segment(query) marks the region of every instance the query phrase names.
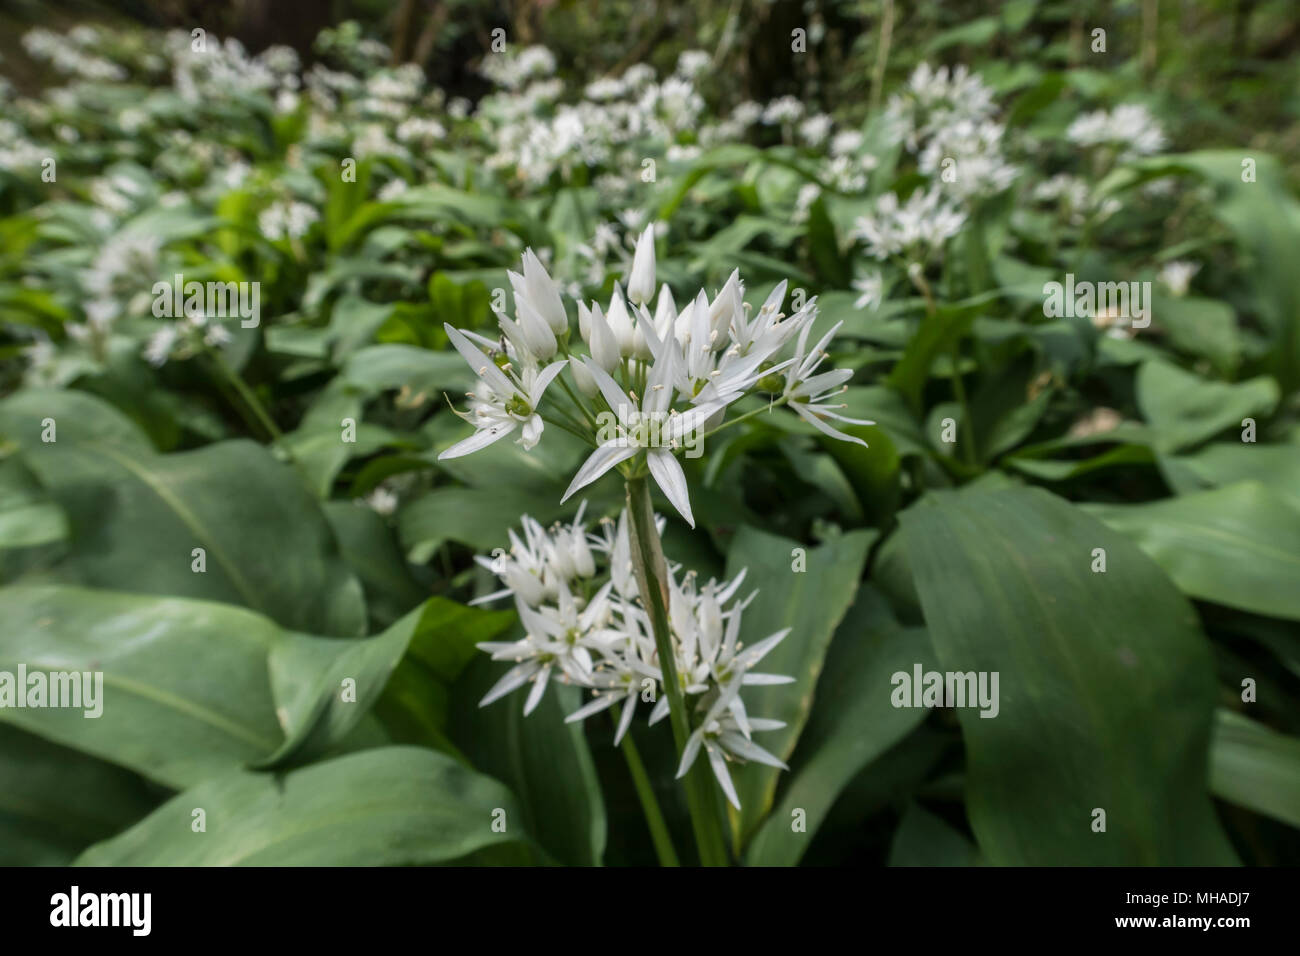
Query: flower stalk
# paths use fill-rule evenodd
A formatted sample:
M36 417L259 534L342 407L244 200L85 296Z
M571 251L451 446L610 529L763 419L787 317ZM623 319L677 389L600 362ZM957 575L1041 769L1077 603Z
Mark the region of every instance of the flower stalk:
M639 590L650 618L659 665L662 670L664 691L669 701L669 716L677 754L680 759L692 730L676 666L668 614L667 568L660 538L655 523L650 491L645 476L626 479L627 503L630 525L632 559ZM717 802L706 764L701 760L692 766L685 779L686 795L701 866L726 866L729 862L717 812Z
M620 744L628 770L638 797L660 866L676 867L680 865L670 833L644 764L631 734L625 734ZM622 712L616 712L616 719Z

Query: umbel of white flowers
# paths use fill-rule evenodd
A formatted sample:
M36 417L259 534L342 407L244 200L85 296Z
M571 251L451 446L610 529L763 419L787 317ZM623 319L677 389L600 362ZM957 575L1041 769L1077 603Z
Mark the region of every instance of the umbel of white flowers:
M679 452L727 424L728 408L747 394L764 393L773 407L785 406L828 436L865 445L863 441L840 431L830 423L874 424L845 416L831 399L846 388L852 370L819 371L839 323L810 346L810 334L817 311L815 296L790 316L782 312L787 282L778 283L754 316L744 300L744 288L737 270L711 300L702 289L679 311L666 284L660 287L653 314L648 307L656 286L653 223L640 236L626 282L626 296L617 283L608 305L578 303L578 330L584 349L571 349L571 325L559 289L531 249L523 253L522 274L508 273L514 292L515 318L498 311L498 340L445 325L450 340L478 377L467 412L456 412L476 429L474 434L440 453L440 460L469 454L514 433L525 450L533 448L541 438L547 416L586 438L595 448L573 479L563 500L624 462L627 474L644 464L669 501L693 528L694 521ZM561 378L562 396L552 385L566 369L574 387Z
M669 714L669 701L648 613L640 601L632 561L627 514L602 522L598 533L588 532L583 522L585 501L572 524L545 529L529 516L522 517L522 535L510 530L510 550L475 559L499 578L505 588L472 602L481 603L513 596L525 634L519 641L479 643L496 660L514 661L514 665L484 696L481 707L530 684L523 711L529 715L539 704L550 681L556 680L589 689L593 698L566 718L577 722L619 704L615 745L626 735L638 703L654 701L648 720L652 725ZM728 800L739 809L740 803L727 768L728 762L750 760L786 769L784 762L752 741L752 733L783 728L785 722L749 716L740 693L745 686L791 683L792 677L754 672L754 667L790 632L787 627L746 648L739 639L743 611L757 592L742 600L734 600L746 575L744 570L732 580L696 585L695 574L670 563L668 569L669 615L676 669L695 727L682 754L677 777L685 775L703 750Z

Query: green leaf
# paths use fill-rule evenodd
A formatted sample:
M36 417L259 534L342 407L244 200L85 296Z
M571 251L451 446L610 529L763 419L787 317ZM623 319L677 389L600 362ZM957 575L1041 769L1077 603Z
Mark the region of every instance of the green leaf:
M18 457L0 460L0 550L28 548L64 540L68 535L67 519L59 505L52 501L37 479Z
M929 812L916 803L911 803L904 812L891 847L888 866L979 866L982 862L978 850L966 837L941 818Z
M411 345L388 344L365 347L352 354L340 374L343 379L371 394L390 389L408 388L412 393L425 393L441 404L444 392L456 402L473 383L474 375L461 357L453 352L437 352Z
M1300 620L1300 512L1259 482L1243 481L1222 488L1144 504L1126 505L1085 505L1085 509L1131 539L1170 575L1179 588L1190 596L1265 615Z
M66 865L89 844L111 837L149 813L159 801L140 778L128 771L0 723L0 812L0 866Z
M1220 709L1216 713L1211 755L1210 787L1217 797L1300 829L1300 739L1276 732L1264 725L1231 711Z
M133 828L84 852L75 863L88 866L389 866L446 863L498 844L525 840L516 803L510 793L497 782L468 770L444 754L413 747L388 747L344 756L279 776L240 771L224 775L179 794ZM193 809L204 809L206 831L194 832ZM497 832L492 823L504 813L505 832Z
M968 330L978 311L975 306L943 305L934 314L923 319L906 348L903 356L890 373L888 383L904 396L914 410L920 411L922 392L928 380L935 358L963 336Z
M84 709L0 707L0 719L59 743L134 769L151 779L178 788L243 765L269 765L301 760L338 744L380 699L393 669L410 647L448 683L467 654L466 642L491 638L509 623L509 615L466 608L444 598L431 599L378 636L363 640L316 637L281 629L265 618L228 605L61 587L11 587L0 589L0 615L10 626L0 636L0 670L86 671L103 673L102 716L83 718Z
M158 456L110 407L73 392L20 392L0 405L0 428L21 443L25 460L68 516L73 551L59 569L65 579L95 587L217 600L258 610L285 626L320 634L359 635L365 631L365 612L361 586L341 558L332 531L293 467L274 460L267 450L247 440L220 442L192 451ZM42 443L40 422L48 415L58 422L57 442ZM205 572L193 571L196 547L204 550Z
M1154 294L1153 313L1159 317L1159 325L1175 348L1196 357L1208 359L1219 374L1232 375L1240 362L1242 345L1234 310L1225 302L1192 296L1177 297L1164 295L1158 292Z
M323 510L339 544L343 558L361 581L371 622L379 628L387 627L418 604L428 593L415 580L385 519L368 507L364 507L355 500L323 502Z
M922 628L901 628L878 592L865 584L837 631L826 656L825 668L818 681L811 713L791 759L791 769L778 793L780 800L748 846L746 858L751 865L796 865L841 791L862 768L878 758L928 716L925 708L894 708L890 702L891 676L900 670L910 674L916 662L926 670L934 668L934 654ZM795 810L804 810L805 832L794 832L791 824Z
M1300 206L1288 186L1282 164L1273 157L1253 150L1248 157L1239 149L1202 151L1154 157L1133 163L1115 177L1114 187L1122 188L1136 178L1157 176L1169 172L1193 172L1206 180L1215 189L1214 214L1233 231L1247 259L1247 274L1251 277L1258 316L1266 327L1271 345L1266 356L1269 367L1289 391L1300 382L1300 280L1291 251L1300 246ZM1247 164L1254 175L1247 178Z
M859 531L837 537L816 548L743 525L733 538L728 551L726 576L732 578L747 568L743 592L759 591L743 615L740 640L749 646L788 626L792 632L762 660L761 671L795 677L794 683L751 687L744 696L750 715L786 721L787 727L762 733L755 742L785 761L790 757L812 709L814 689L832 637L853 601L869 547L876 537L875 531ZM746 842L773 805L781 773L777 768L752 763L733 769L733 780L742 805L739 817L733 823L737 845Z
M817 269L819 277L827 286L841 288L848 286L852 277L850 270L840 250L834 226L826 210L826 200L820 196L810 207L807 228L810 255Z
M478 769L506 783L520 800L523 826L549 854L561 863L572 865L600 865L606 846L606 809L582 723L565 724L564 718L584 703L576 687L552 683L536 710L526 718L522 713L523 692L479 708L480 699L503 674L507 664L490 661L481 653L453 688L451 737Z
M267 656L280 631L272 622L249 611L220 604L103 592L66 587L8 587L0 590L0 616L7 624L0 636L0 669L14 673L20 663L30 670L103 672L102 715L88 720L83 709L2 707L0 719L53 741L134 769L161 783L179 788L269 754L280 745L282 734L267 674Z
M1300 445L1268 445L1255 443L1227 442L1211 444L1190 455L1161 457L1160 466L1168 485L1180 495L1246 480L1257 480L1300 512Z
M1277 403L1279 394L1276 382L1263 376L1238 384L1208 381L1164 361L1148 361L1142 365L1137 377L1137 401L1154 434L1156 449L1166 452L1177 451L1200 443L1230 428L1240 429L1244 418L1270 414Z
M1158 864L1226 864L1234 859L1205 790L1214 681L1209 647L1192 608L1157 566L1130 542L1080 510L1040 489L1005 488L991 491L939 492L901 514L903 536L933 644L944 672L999 674L999 713L992 719L967 706L957 710L967 749L967 812L982 853L993 865ZM1094 548L1106 549L1107 573L1092 572ZM1106 811L1106 833L1092 831L1095 809Z

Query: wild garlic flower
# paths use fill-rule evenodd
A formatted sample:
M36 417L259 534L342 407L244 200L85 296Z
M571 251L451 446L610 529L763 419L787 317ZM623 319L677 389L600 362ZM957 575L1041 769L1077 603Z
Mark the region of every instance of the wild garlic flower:
M1084 147L1103 145L1116 147L1118 158L1122 161L1160 152L1167 145L1167 139L1159 123L1146 107L1139 104L1123 104L1110 111L1103 110L1086 113L1076 118L1066 131L1066 138L1071 142Z
M614 743L622 742L640 703L652 704L647 721L653 725L668 715L668 696L649 617L637 597L631 563L628 515L602 522L600 533L589 533L582 521L585 502L574 522L545 529L529 516L522 519L522 534L510 531L510 550L476 558L506 586L474 603L513 597L524 633L519 640L481 643L477 646L495 659L514 663L483 697L481 707L528 686L524 714L536 709L551 681L574 684L590 692L592 699L567 716L566 722L578 722L616 706L620 707ZM740 638L743 612L757 592L738 600L745 572L728 581L711 580L699 587L693 574L670 562L667 582L674 662L693 728L678 771L684 775L702 750L730 803L741 806L726 765L751 760L783 768L785 763L752 741L752 733L784 727L783 722L750 716L741 696L744 687L790 683L793 677L755 671L756 665L790 633L785 628L746 648Z
M785 405L829 436L860 442L826 424L827 419L861 423L841 416L827 399L847 386L851 370L818 372L835 328L808 351L808 332L817 314L815 298L789 317L782 312L787 283L779 283L752 319L738 271L733 273L712 300L702 289L679 313L667 286L661 286L653 315L648 307L656 282L654 225L648 225L638 241L629 275L628 298L617 285L608 305L578 303L578 334L587 354L578 351L559 287L531 249L524 253L522 274L509 273L515 301L515 318L498 313L499 340L445 326L450 340L479 378L468 413L458 413L477 428L475 434L441 453L440 459L471 453L519 429L524 449L535 447L544 430L543 399L558 423L588 441L594 449L575 475L563 500L618 466L627 478L648 473L689 525L694 526L685 471L677 456L700 457L704 436L727 425L725 411L738 400L757 391L781 396L772 405ZM567 368L573 387L560 378L562 397L547 387ZM797 338L794 354L783 359L781 353Z
M884 283L882 274L879 270L875 270L853 280L852 287L860 294L854 303L854 308L861 310L877 310L882 302L884 293Z
M1006 127L1001 124L989 121L977 122L962 120L939 132L929 140L918 156L918 170L941 181L945 189L958 199L965 201L1002 192L1014 182L1020 171L1018 167L1006 161L1001 150Z
M1162 267L1157 277L1160 282L1168 288L1174 297L1182 297L1187 294L1191 281L1200 270L1200 264L1184 260L1175 260L1167 263Z
M258 226L263 235L272 242L287 238L296 239L306 234L312 224L320 218L315 208L305 203L295 201L289 202L277 201L261 211L258 217Z
M992 117L996 108L992 89L963 64L951 70L945 66L936 69L923 62L912 73L904 90L892 97L886 107L886 114L899 137L910 150L916 151L928 140L962 122L980 123Z
M223 347L231 341L231 334L223 324L208 319L203 313L188 314L177 321L168 322L148 337L142 355L153 367L161 367L171 360L182 360L187 359L205 350Z
M959 233L966 220L966 214L943 195L937 184L926 190L916 189L904 204L895 193L887 192L878 199L872 212L857 219L852 236L865 242L867 253L880 260L898 256L904 257L910 262L926 263L951 238Z

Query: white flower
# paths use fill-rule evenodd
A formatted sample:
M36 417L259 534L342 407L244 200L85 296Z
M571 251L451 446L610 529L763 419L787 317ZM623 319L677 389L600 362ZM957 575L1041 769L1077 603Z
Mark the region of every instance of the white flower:
M556 362L541 370L526 365L517 379L511 377L478 349L466 336L449 324L445 324L445 329L454 346L480 378L481 389L472 394L471 412L460 416L475 426L475 434L439 454L439 461L459 457L484 448L520 427L523 431L519 443L526 449L534 448L545 426L536 410L547 387L563 368L567 361Z
M223 346L231 341L231 334L225 326L219 323L214 322L206 328L203 336L204 344L213 348Z
M708 68L712 58L707 52L700 50L687 50L680 54L676 67L676 74L691 80Z
M1200 264L1182 260L1174 260L1165 264L1158 274L1158 278L1170 291L1176 297L1182 297L1187 294L1192 278L1200 271Z
M146 360L155 367L162 367L171 356L172 349L178 338L178 329L170 324L156 331L148 340L143 354Z
M379 515L388 516L394 513L398 504L398 496L392 491L382 486L377 486L362 500Z
M622 392L616 382L598 365L588 360L587 370L595 380L610 410L617 418L616 435L603 442L582 465L563 496L562 502L622 462L634 457L644 450L651 475L669 500L692 528L694 524L684 472L675 455L675 450L715 412L725 407L725 401L695 407L682 414L672 409L677 348L675 341L670 339L664 345L648 376L645 399L640 402Z
M406 192L409 187L405 180L399 179L393 179L387 183L380 189L376 195L377 199L382 202L390 202L395 200Z
M259 229L268 240L276 241L286 238L299 238L306 234L312 223L319 219L319 215L315 208L305 203L294 201L292 202L275 202L260 213L258 219Z
M1111 145L1119 147L1119 159L1124 160L1157 153L1165 147L1167 140L1158 122L1146 108L1139 104L1124 104L1111 111L1100 110L1081 115L1074 120L1066 132L1067 140L1082 146Z
M743 101L732 110L731 120L742 128L750 126L759 121L763 114L763 108L760 104L753 101Z
M794 97L786 95L770 102L763 113L763 122L770 125L779 125L789 123L799 119L804 114L804 104Z
M960 231L966 220L966 214L946 200L936 184L927 191L916 189L905 204L900 204L896 194L889 192L880 197L872 214L858 217L853 234L866 242L868 253L879 259L904 254L915 260L924 261L950 238Z
M568 330L568 319L558 285L554 282L532 249L526 249L523 256L523 275L508 271L508 277L514 290L517 306L521 301L544 320L553 334L559 335Z
M777 757L751 741L751 732L778 729L785 726L784 722L757 718L749 720L747 728L742 726L730 709L740 690L740 684L736 683L718 697L687 741L677 773L679 779L687 773L703 747L716 778L730 802L736 809L740 809L740 801L726 766L727 760L753 761L788 770L787 765Z
M627 287L627 297L633 303L639 305L649 301L655 294L656 272L654 223L647 225L637 242L635 254Z
M828 138L834 125L829 115L819 113L805 119L799 126L799 133L807 144L814 147L819 146Z
M860 295L854 304L854 308L876 310L883 300L883 278L881 273L877 270L852 281L852 286Z
M807 422L831 437L860 444L866 447L866 441L840 432L826 422L827 417L851 424L872 425L873 421L849 418L834 410L845 406L824 404L828 398L843 391L853 374L850 369L840 369L822 373L815 372L827 355L825 349L842 323L837 323L809 352L805 349L811 326L810 322L800 331L792 369L787 376L783 394L792 410Z
M845 130L835 134L830 143L830 151L833 156L838 156L856 153L862 146L865 137L859 130Z

